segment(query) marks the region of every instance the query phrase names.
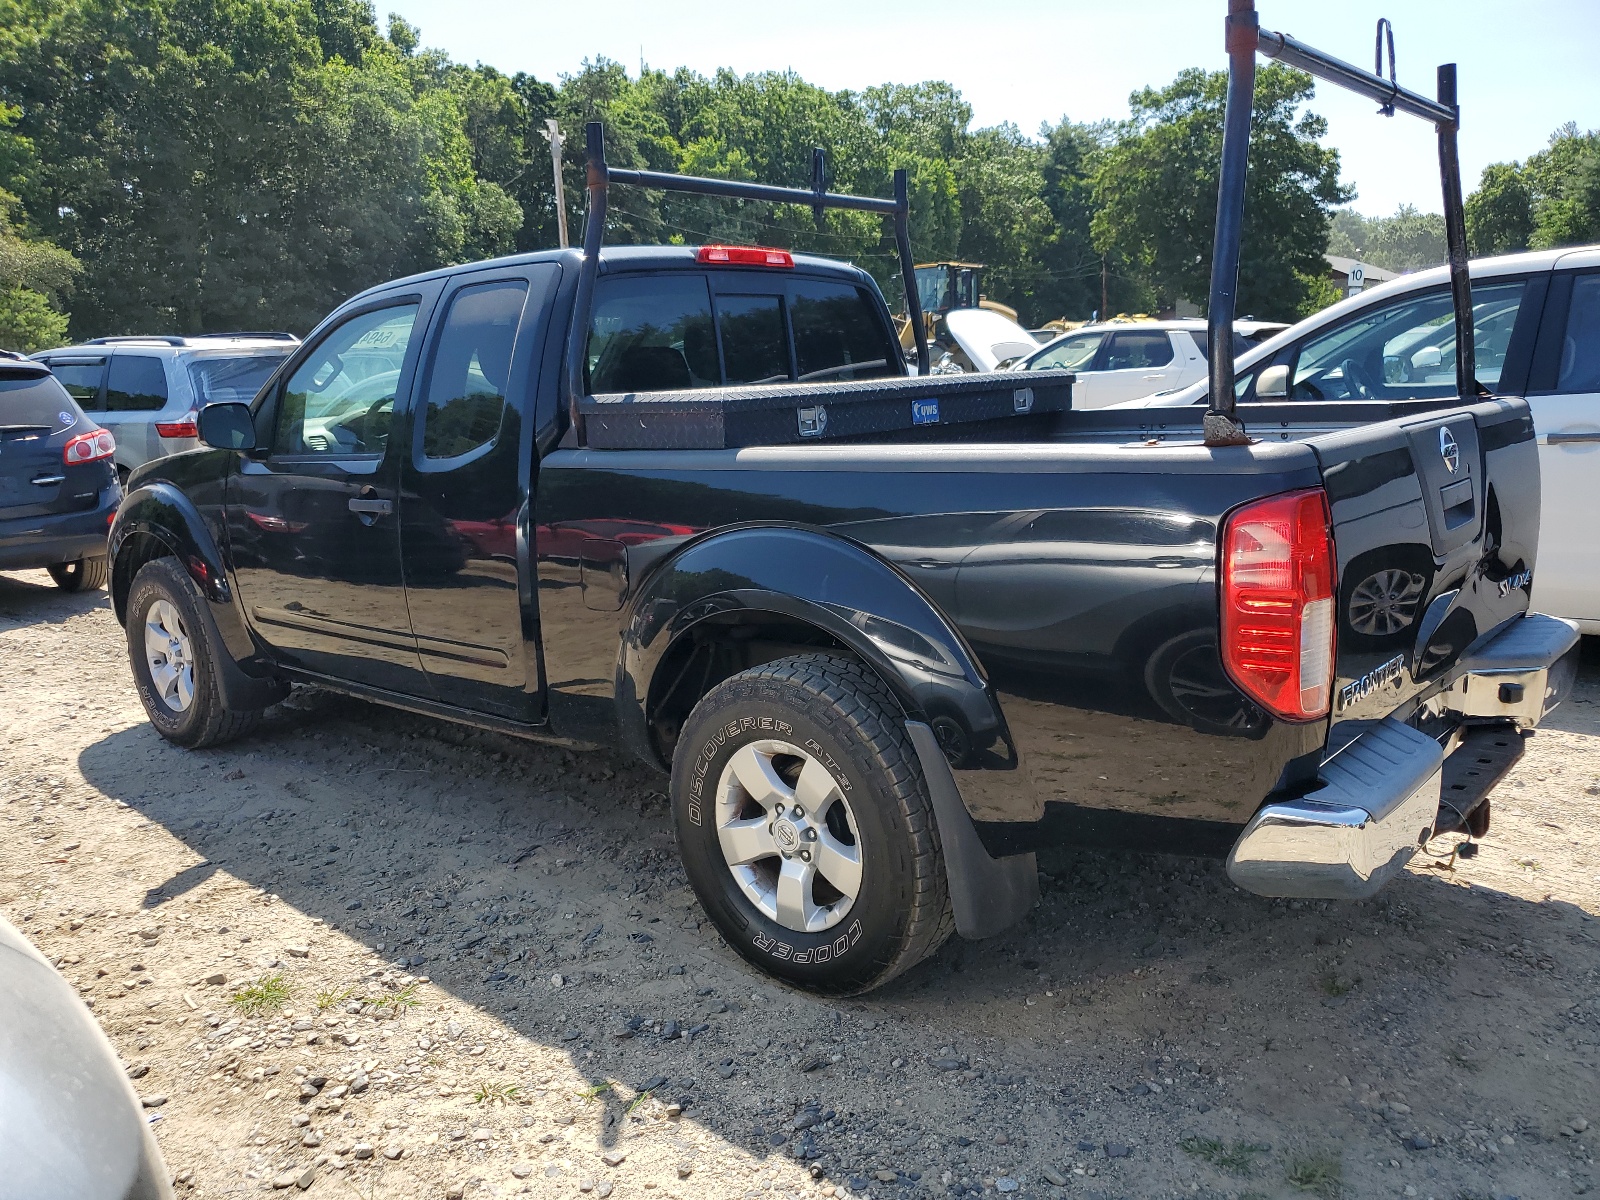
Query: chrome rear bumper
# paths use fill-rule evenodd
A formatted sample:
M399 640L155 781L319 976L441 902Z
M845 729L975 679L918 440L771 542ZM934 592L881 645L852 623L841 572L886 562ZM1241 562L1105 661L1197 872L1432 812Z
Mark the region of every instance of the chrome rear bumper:
M1465 718L1504 718L1526 729L1534 726L1569 693L1577 671L1579 633L1574 623L1542 614L1529 614L1466 657L1463 672L1441 696L1443 710Z
M1322 786L1302 799L1266 805L1253 817L1226 860L1229 877L1240 887L1263 896L1357 900L1372 895L1401 870L1419 846L1431 836L1440 798L1443 752L1435 740L1391 718L1374 725L1321 768Z
M1438 741L1391 717L1373 725L1320 768L1321 786L1301 799L1265 805L1248 824L1228 856L1228 876L1242 889L1272 897L1360 899L1373 895L1402 868L1432 834L1440 802L1444 754ZM1509 722L1523 728L1535 727L1569 692L1576 672L1578 633L1573 624L1535 613L1516 622L1468 656L1459 675L1440 697L1442 711L1464 720Z

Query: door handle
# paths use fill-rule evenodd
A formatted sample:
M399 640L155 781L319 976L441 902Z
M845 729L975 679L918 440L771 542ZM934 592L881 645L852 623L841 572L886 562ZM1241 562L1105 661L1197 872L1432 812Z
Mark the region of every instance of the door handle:
M924 569L945 569L953 567L958 564L948 560L940 560L927 558L913 560L912 565Z
M1576 433L1557 432L1546 435L1542 443L1551 445L1570 444L1600 443L1600 431Z
M36 486L51 486L64 482L66 477L62 474L52 474L50 475L40 475L33 478L31 483Z
M393 512L393 504L390 500L359 498L352 498L348 503L349 510L357 515L364 526L373 526L379 517L389 515Z

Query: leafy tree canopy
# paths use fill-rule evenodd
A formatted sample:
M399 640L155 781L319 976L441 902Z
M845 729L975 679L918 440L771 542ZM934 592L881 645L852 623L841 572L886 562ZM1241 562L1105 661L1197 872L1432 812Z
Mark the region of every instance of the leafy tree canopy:
M986 263L985 291L1034 322L1207 299L1226 76L1194 70L1132 96L1129 121L1088 125L1064 118L1029 135L1013 126L975 127L971 107L950 83L931 81L831 92L792 74L641 70L597 58L554 82L451 61L402 18L355 0L0 0L0 344L32 348L78 336L308 327L350 293L414 271L557 244L557 217L545 122L554 118L567 138L562 183L574 236L584 216L583 123L602 120L612 161L625 165L808 186L814 145L826 150L830 188L888 196L894 169L909 172L913 246L920 261L957 258ZM1440 219L1408 209L1375 221L1336 207L1348 201L1308 77L1273 63L1258 72L1240 288L1241 311L1289 319L1330 299L1322 255L1330 247L1398 270L1443 259ZM850 258L874 273L893 301L900 293L898 256L882 219L830 211L819 224L810 209L616 189L607 236L612 242L754 242ZM1567 126L1525 162L1491 166L1468 207L1477 252L1600 239L1600 136Z

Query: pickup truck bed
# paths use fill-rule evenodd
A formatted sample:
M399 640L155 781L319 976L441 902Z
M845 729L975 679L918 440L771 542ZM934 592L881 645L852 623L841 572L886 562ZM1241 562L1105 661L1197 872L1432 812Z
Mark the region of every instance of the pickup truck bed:
M1481 729L1511 735L1502 762L1565 691L1576 632L1527 612L1538 526L1537 460L1525 403L1243 406L1251 444L1209 449L1198 440L1200 414L1177 410L1034 411L915 426L914 405L956 393L1011 395L1017 376L808 385L795 380L821 344L861 374L877 354L902 371L883 301L860 271L798 256L791 271L706 267L691 249L628 249L602 258L586 377L624 381L574 405L563 391L577 252L547 252L400 281L351 300L309 338L250 407L217 405L200 414L208 448L140 469L112 530L113 595L147 711L163 735L190 746L236 735L291 683L313 683L523 736L625 746L669 772L680 844L691 882L729 943L764 970L818 991L859 992L907 969L952 930L983 937L1015 921L1038 895L1032 849L1050 839L1229 855L1234 880L1269 895L1370 895L1432 834L1448 777L1469 830L1487 815L1462 755L1482 753ZM745 392L784 418L784 444L682 449L684 406L717 405L706 393L649 400L648 370L725 386L752 356L727 314L788 313L789 383ZM804 411L847 395L893 394L908 426L802 439ZM1376 577L1405 580L1421 596L1414 616L1380 637L1352 629L1348 612ZM806 322L808 297L824 292L855 314L849 336ZM583 423L626 408L616 432L653 449L586 446ZM649 315L689 294L707 297L705 318ZM196 680L193 701L161 689L174 669Z

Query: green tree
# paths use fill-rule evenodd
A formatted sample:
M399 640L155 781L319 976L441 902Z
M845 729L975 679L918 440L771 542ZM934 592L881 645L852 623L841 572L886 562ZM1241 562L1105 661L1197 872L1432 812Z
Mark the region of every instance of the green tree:
M1498 163L1487 166L1482 173L1478 189L1465 201L1465 219L1470 252L1477 257L1525 250L1529 246L1533 231L1533 193L1524 173L1516 163Z
M1442 264L1447 258L1444 222L1441 214L1420 212L1414 205L1401 205L1392 216L1368 218L1347 209L1335 213L1330 224L1329 253L1358 259L1389 271L1408 272Z
M1126 253L1164 305L1181 297L1203 304L1208 295L1227 74L1186 70L1168 88L1140 90L1130 98L1132 117L1098 159L1094 180L1095 215L1091 223L1097 249ZM1310 77L1274 62L1257 72L1239 285L1239 311L1278 317L1293 316L1314 300L1314 278L1324 273L1329 209L1351 197L1338 181L1338 153L1319 144L1327 122L1302 108L1315 94Z
M1533 195L1534 229L1528 244L1536 248L1550 248L1600 241L1600 131L1582 132L1570 121L1552 134L1547 147L1529 158L1524 169Z

